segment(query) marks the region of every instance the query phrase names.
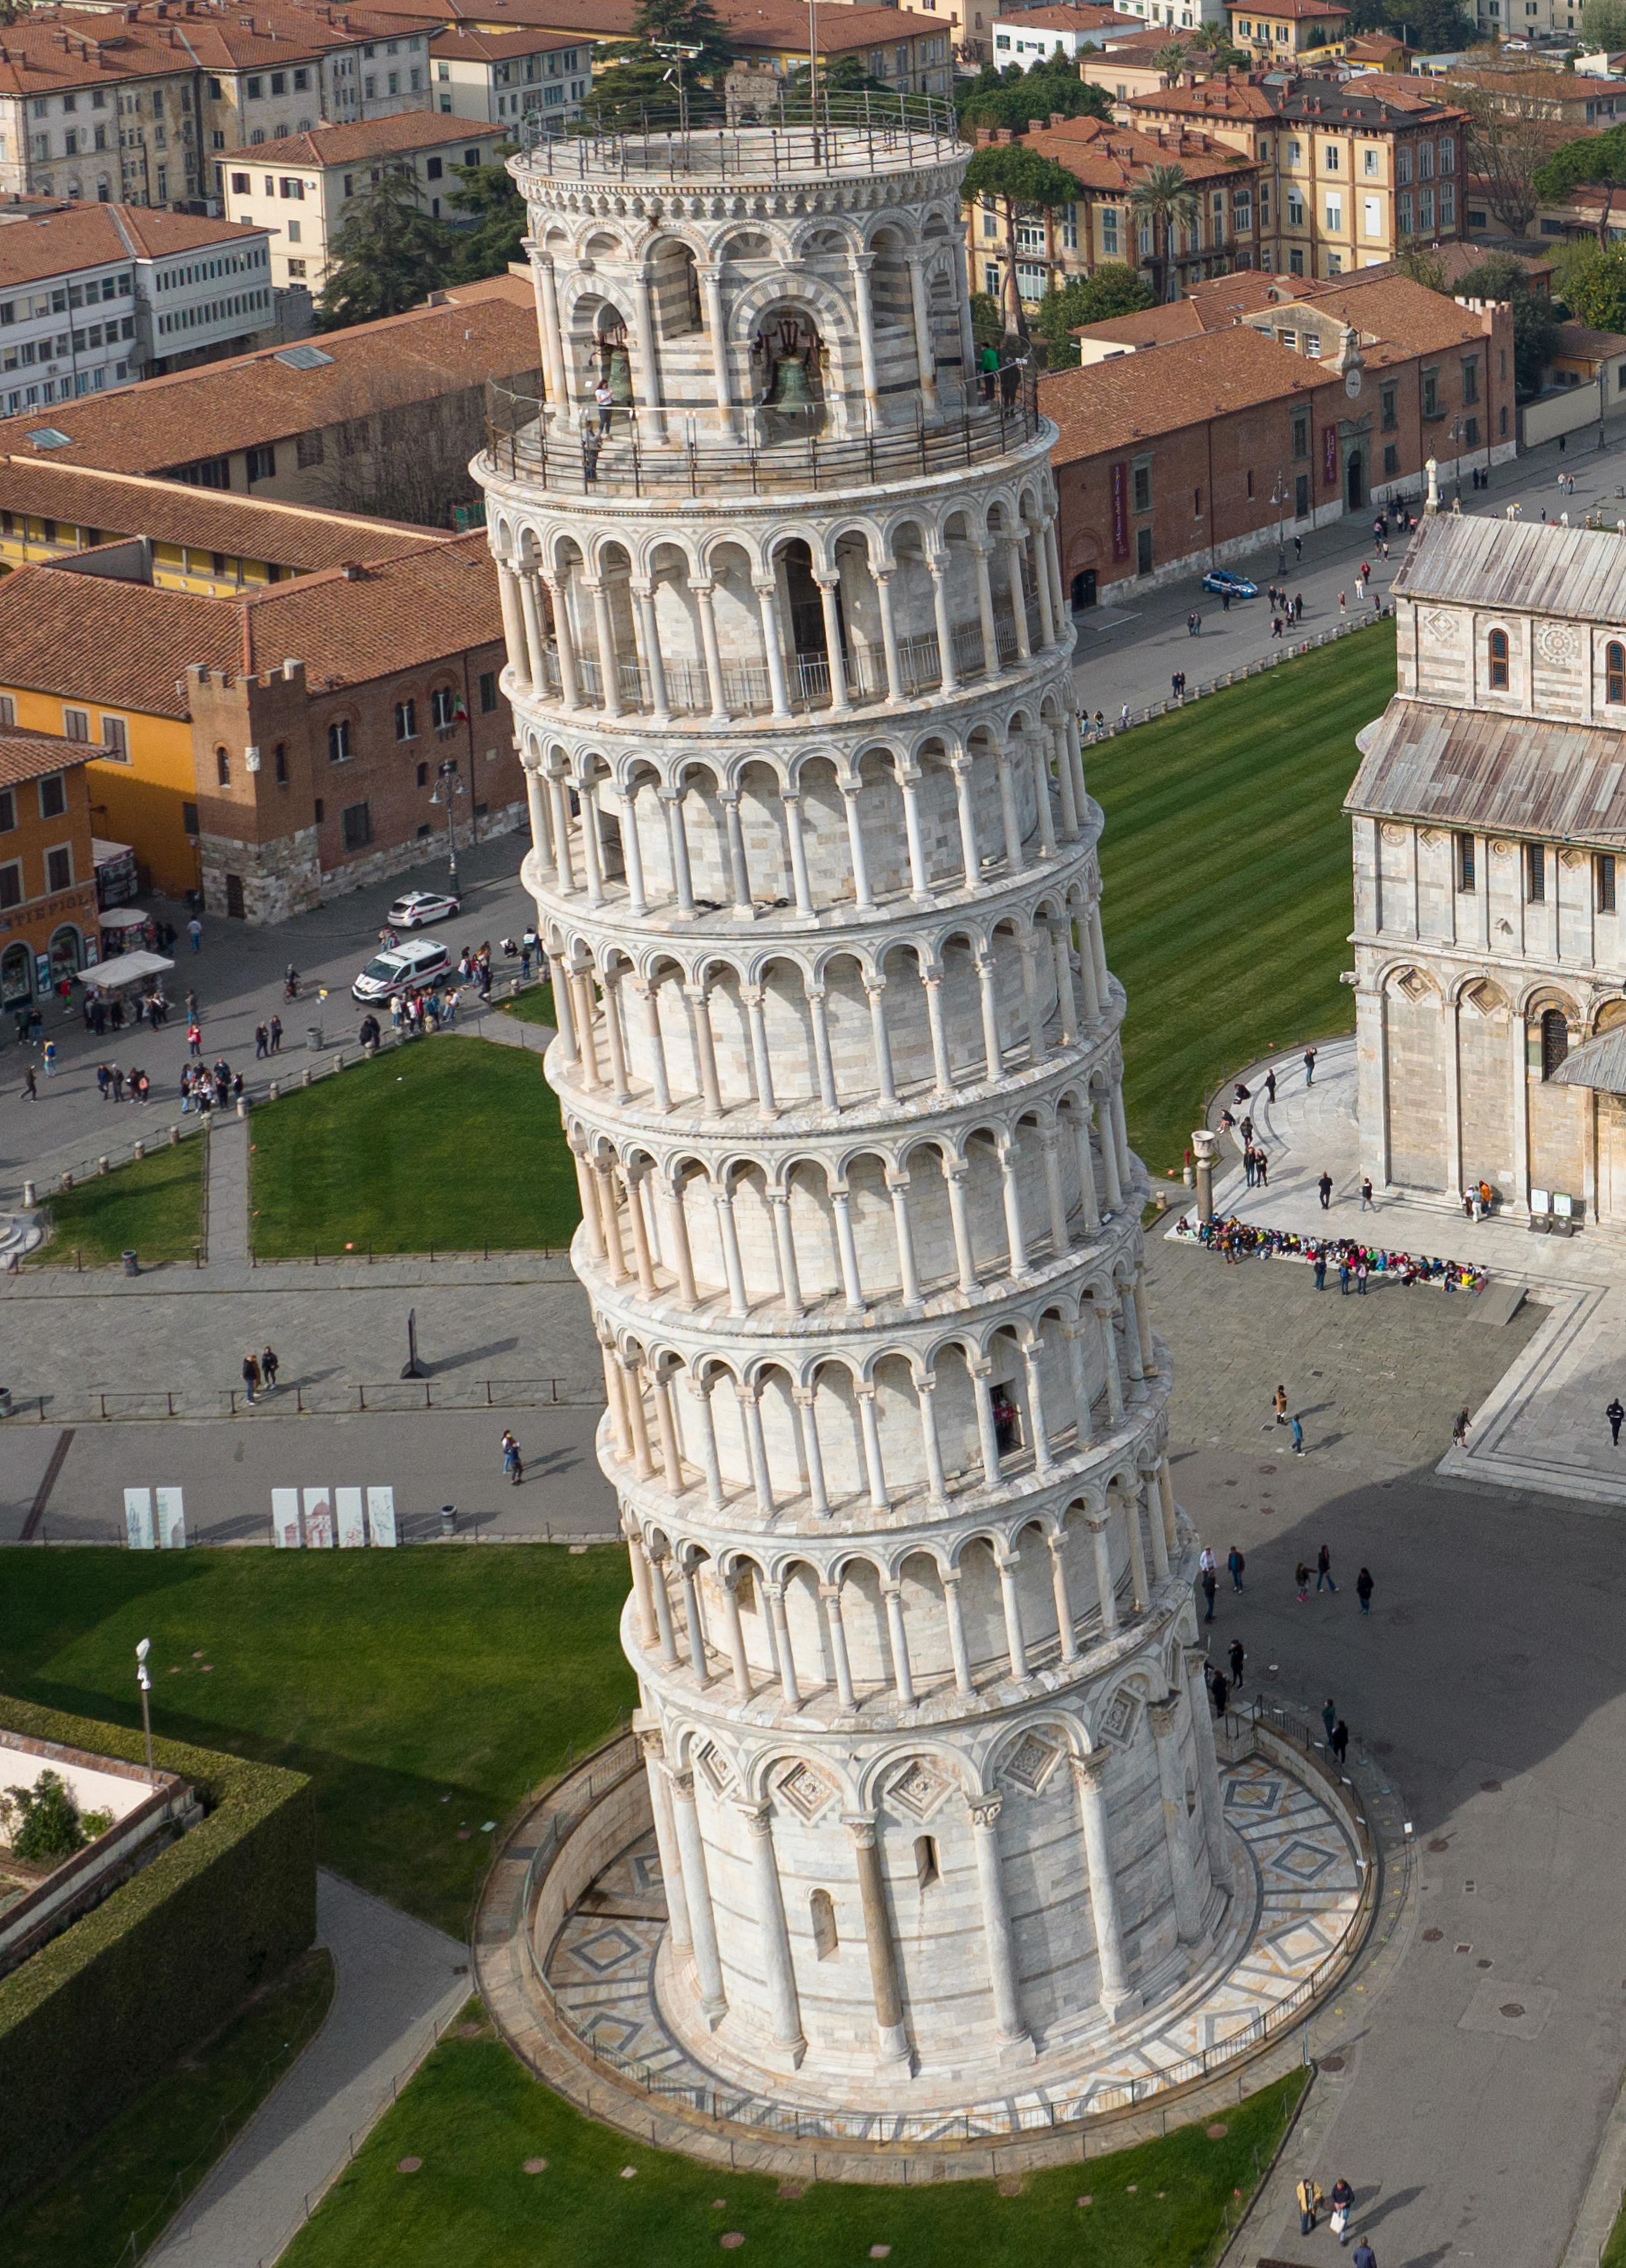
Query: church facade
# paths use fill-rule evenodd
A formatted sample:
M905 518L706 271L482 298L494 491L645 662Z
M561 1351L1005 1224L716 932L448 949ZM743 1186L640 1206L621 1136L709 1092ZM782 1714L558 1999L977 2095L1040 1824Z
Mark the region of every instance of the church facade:
M1398 636L1397 689L1384 715L1357 737L1363 762L1347 801L1354 835L1355 947L1363 1168L1378 1189L1455 1206L1466 1187L1489 1182L1504 1213L1626 1227L1626 935L1616 898L1626 856L1626 540L1612 532L1440 516L1424 524L1393 586Z

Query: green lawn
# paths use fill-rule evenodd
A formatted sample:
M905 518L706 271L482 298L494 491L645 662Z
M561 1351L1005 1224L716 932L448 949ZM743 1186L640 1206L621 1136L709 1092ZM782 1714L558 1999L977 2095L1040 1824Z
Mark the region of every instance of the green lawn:
M333 1996L331 1956L313 1948L280 1980L259 1992L233 2021L178 2063L152 2073L154 2083L70 2161L56 2182L0 2219L0 2254L9 2268L112 2268L118 2250L134 2231L144 2253L317 2029Z
M501 1821L528 1789L613 1728L635 1691L616 1635L627 1577L625 1551L520 1545L343 1554L219 1550L169 1555L95 1549L10 1554L0 1594L0 1690L57 1708L133 1725L140 1721L131 1663L138 1638L152 1638L154 1727L175 1738L288 1765L314 1782L321 1861L395 1904L458 1934L491 1849L485 1822Z
M781 2196L776 2178L733 2173L641 2146L593 2121L528 2078L505 2047L489 2037L443 2040L285 2255L285 2268L443 2268L455 2260L489 2268L532 2268L545 2260L586 2268L694 2268L715 2261L725 2233L743 2235L745 2258L765 2268L860 2268L875 2244L890 2244L892 2268L1190 2268L1215 2257L1224 2215L1269 2161L1304 2079L1298 2072L1222 2114L1226 2134L1212 2140L1200 2124L1129 2151L1029 2175L1019 2196L1001 2196L992 2181L941 2183L927 2188L816 2183L796 2199ZM422 2169L404 2175L396 2169L403 2157L421 2157ZM526 2175L525 2161L541 2157L546 2170Z
M252 1240L258 1254L270 1258L356 1252L565 1248L580 1217L576 1174L539 1055L474 1038L447 1035L388 1051L257 1110L252 1121Z
M1103 921L1108 961L1127 988L1125 1101L1132 1143L1154 1172L1178 1171L1205 1098L1228 1072L1277 1047L1294 1062L1306 1040L1353 1028L1353 995L1338 979L1349 964L1352 917L1349 830L1341 807L1359 763L1353 735L1381 713L1394 688L1393 627L1378 625L1086 751L1089 787L1105 810Z
M532 985L510 1000L502 1003L500 1012L523 1021L540 1024L557 1028L557 1020L551 983Z
M35 1265L74 1267L77 1255L87 1266L116 1263L126 1248L137 1249L144 1267L162 1261L192 1261L200 1234L204 1139L189 1137L176 1146L164 1145L147 1157L51 1196L46 1204L55 1233L28 1258Z

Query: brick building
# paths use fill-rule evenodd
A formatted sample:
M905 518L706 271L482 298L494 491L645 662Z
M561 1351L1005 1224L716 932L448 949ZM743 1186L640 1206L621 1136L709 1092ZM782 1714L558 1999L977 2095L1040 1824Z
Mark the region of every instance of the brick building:
M1511 316L1507 307L1469 309L1399 277L1327 288L1241 315L1234 327L1122 350L1078 370L1053 373L1041 380L1040 406L1061 431L1053 457L1059 490L1062 569L1075 607L1091 604L1115 583L1151 585L1196 573L1253 549L1275 529L1284 537L1401 496L1420 497L1430 456L1446 478L1514 454ZM1098 328L1128 332L1140 317Z
M484 536L431 541L221 600L154 586L151 544L139 538L19 571L0 582L0 678L15 721L95 748L87 763L100 835L129 843L157 887L173 895L200 883L213 911L270 922L422 858L426 840L444 830L443 807L430 804L443 763L455 768L455 823L480 836L517 825L527 807L500 674L505 651L496 578Z
M19 1010L98 956L99 938L91 805L84 750L56 735L17 727L15 704L0 697L0 1008Z

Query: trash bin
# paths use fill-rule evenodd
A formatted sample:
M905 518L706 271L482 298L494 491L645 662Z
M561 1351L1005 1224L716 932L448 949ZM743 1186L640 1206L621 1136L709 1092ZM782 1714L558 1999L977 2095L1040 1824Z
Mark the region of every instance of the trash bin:
M9 1388L0 1387L0 1418L11 1415L11 1391Z
M128 1277L137 1277L139 1272L137 1252L134 1249L125 1248L122 1254L123 1273Z
M440 1511L440 1533L443 1537L451 1537L456 1534L457 1509L455 1505L444 1505Z
M310 1051L319 1051L324 1045L323 1033L321 1027L314 1025L307 1027L307 1046Z

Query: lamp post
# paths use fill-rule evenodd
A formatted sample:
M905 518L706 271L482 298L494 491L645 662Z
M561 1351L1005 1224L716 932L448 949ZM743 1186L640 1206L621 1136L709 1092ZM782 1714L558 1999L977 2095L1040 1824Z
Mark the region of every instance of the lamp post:
M1284 474L1278 470L1270 502L1276 511L1278 525L1278 573L1285 574L1285 549L1283 516L1288 490Z
M438 769L438 784L430 799L432 805L445 805L448 834L448 873L452 894L455 895L457 882L457 858L455 838L455 799L466 792L455 758L442 761Z
M1459 413L1453 416L1450 429L1450 437L1452 440L1454 452L1455 501L1460 506L1460 460L1463 434L1463 420Z
M137 1681L141 1697L147 1773L150 1786L156 1786L151 1725L150 1703L151 1680L148 1666L151 1641L144 1637L137 1646Z

